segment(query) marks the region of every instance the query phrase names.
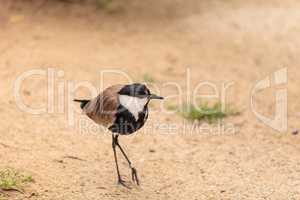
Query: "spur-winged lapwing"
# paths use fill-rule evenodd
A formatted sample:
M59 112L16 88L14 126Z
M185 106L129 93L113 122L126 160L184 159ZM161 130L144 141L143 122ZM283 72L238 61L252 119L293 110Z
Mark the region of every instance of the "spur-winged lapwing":
M118 183L124 186L126 186L120 175L116 151L116 147L118 147L128 163L131 170L132 180L139 186L139 181L136 169L132 166L131 162L118 141L118 136L132 134L143 126L148 117L148 104L151 99L162 99L164 98L150 93L149 89L144 84L134 83L135 84L123 85L114 85L106 89L95 98L90 100L81 100L75 99L74 101L81 102L80 106L85 114L95 122L100 125L107 127L112 133L112 145L116 167L118 178Z

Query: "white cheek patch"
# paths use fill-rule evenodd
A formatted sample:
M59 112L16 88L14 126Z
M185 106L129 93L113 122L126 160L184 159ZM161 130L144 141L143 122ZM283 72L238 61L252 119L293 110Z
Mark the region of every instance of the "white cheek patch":
M143 111L145 105L147 104L148 100L147 98L142 98L134 97L126 95L119 95L119 101L122 106L123 106L132 113L135 118L135 120L138 120L138 114Z

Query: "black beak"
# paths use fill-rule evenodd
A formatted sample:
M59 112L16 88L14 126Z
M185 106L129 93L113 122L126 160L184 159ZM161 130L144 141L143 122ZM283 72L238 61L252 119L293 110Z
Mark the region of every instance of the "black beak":
M153 94L151 94L149 98L152 99L161 99L159 100L165 99L163 97Z

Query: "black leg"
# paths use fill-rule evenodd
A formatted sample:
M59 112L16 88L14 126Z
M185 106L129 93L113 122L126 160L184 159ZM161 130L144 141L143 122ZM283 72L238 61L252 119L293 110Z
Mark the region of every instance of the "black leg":
M139 184L139 180L137 175L137 171L133 166L132 168L131 162L123 149L120 145L118 141L118 134L115 138L115 145L117 145L125 158L126 159L131 170L132 176L132 180L134 183L135 181L138 186Z
M112 146L114 154L114 156L116 167L118 178L118 184L120 184L126 187L129 187L127 186L126 186L124 181L122 179L119 171L118 160L117 161L116 146L117 136L112 135Z

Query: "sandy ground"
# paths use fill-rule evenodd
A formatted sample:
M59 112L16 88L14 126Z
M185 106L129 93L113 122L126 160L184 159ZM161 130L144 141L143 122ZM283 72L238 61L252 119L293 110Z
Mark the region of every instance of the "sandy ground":
M49 1L45 4L40 1L34 4L6 1L1 2L0 28L0 93L1 97L0 104L0 168L11 167L31 173L36 182L27 186L25 194L9 193L8 199L69 200L120 199L238 199L268 199L293 200L300 199L300 136L291 134L293 130L299 128L300 110L299 98L300 12L300 3L295 0L281 1L270 0L263 3L259 1L215 1L180 0L142 1L134 0L116 1L108 9L97 9L93 6ZM241 111L241 115L229 119L224 122L233 124L236 130L230 134L209 133L205 131L201 134L185 134L182 128L185 122L178 115L162 111L158 102L151 104L150 120L139 134L121 138L121 142L128 152L140 175L141 186L137 187L130 182L130 172L123 160L121 164L121 172L132 188L131 191L116 185L116 176L111 145L111 136L98 130L81 131L79 119L86 119L88 126L93 124L80 114L77 107L73 127L69 124L72 120L66 109L60 113L58 99L58 84L87 81L97 88L99 80L99 71L106 69L123 69L133 80L141 81L144 73L150 74L164 96L174 93L174 88L163 85L168 81L176 82L183 88L187 87L186 79L187 69L191 72L191 88L202 81L210 81L219 87L225 82L233 82L227 95L227 101ZM288 69L288 84L281 86L288 89L288 130L281 134L259 121L250 108L250 92L255 83L284 67ZM55 78L54 111L45 114L33 115L20 110L13 94L13 88L15 81L22 73L32 69L40 69L47 70L47 68L64 71L63 75ZM34 108L47 104L47 79L43 76L33 76L23 82L21 90L21 96L26 104ZM266 115L273 116L276 86L258 94L255 99L259 111ZM124 78L114 75L105 77L104 86L125 82ZM153 126L159 124L176 124L179 128L169 132ZM75 97L87 97L91 95L85 87L76 89ZM65 105L70 106L67 99L70 88L65 87ZM175 104L174 100L167 99L162 105ZM151 134L143 134L143 130L152 129Z

